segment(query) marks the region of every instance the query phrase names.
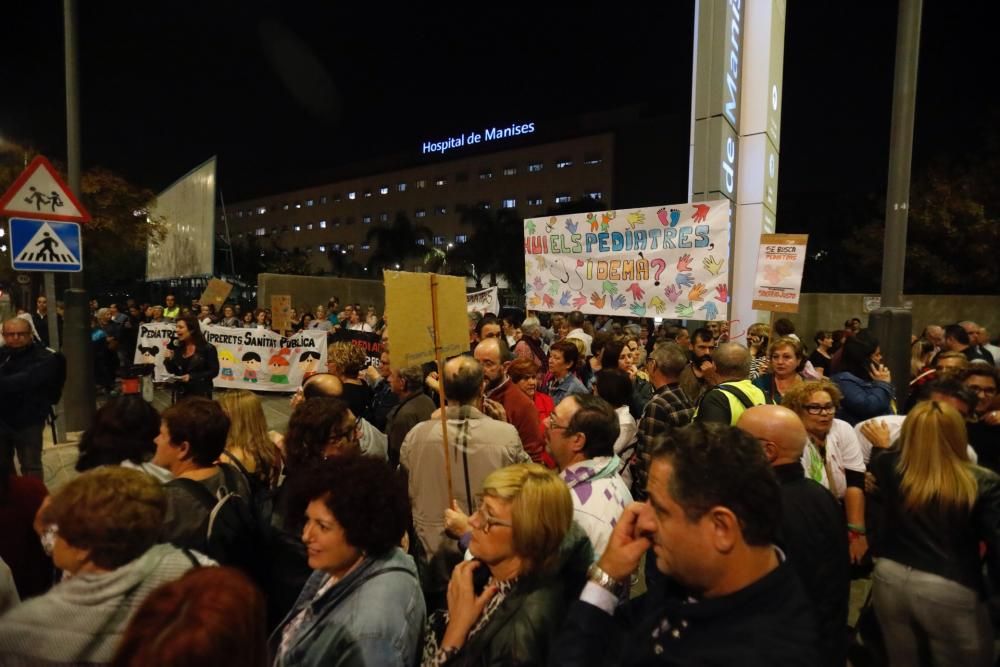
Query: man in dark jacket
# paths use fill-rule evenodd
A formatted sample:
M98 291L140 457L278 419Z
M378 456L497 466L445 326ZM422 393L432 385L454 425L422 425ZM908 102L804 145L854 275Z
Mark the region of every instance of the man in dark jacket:
M2 333L5 346L0 349L0 455L11 461L16 451L22 474L42 477L41 451L43 429L51 407L50 397L56 389L52 386L57 380L55 356L41 344L33 341L31 324L22 318L13 318L3 322Z
M819 661L817 632L812 611L795 573L774 545L780 523L780 489L758 442L735 427L712 423L696 423L672 432L652 449L647 503L627 506L613 532L606 551L588 573L588 583L572 608L551 652L550 665L667 664L815 665ZM660 596L646 594L617 609L618 596L652 544L659 571L670 577L666 591Z
M406 436L415 425L430 418L435 409L435 404L423 391L424 375L420 365L402 368L392 367L389 381L393 392L398 398L398 403L390 411L387 419L388 459L393 468L398 466L401 447Z
M750 408L742 416L737 426L760 442L781 486L782 518L778 542L786 552L789 563L796 572L815 609L821 644L821 661L817 664L842 667L847 662L847 641L846 630L850 588L848 536L844 513L830 492L820 484L805 477L801 457L808 436L801 421L793 411L781 406L766 405Z

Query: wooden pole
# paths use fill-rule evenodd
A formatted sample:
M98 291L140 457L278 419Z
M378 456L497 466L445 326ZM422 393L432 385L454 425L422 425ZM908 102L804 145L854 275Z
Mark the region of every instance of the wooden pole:
M441 350L438 305L437 300L438 274L431 273L430 278L432 309L432 317L435 361L438 373L438 386L442 431L442 437L449 505L454 498L452 480L447 425L447 404L444 389L444 376L443 361L441 357ZM469 506L467 509L470 514L472 510L472 499L468 498L467 502Z

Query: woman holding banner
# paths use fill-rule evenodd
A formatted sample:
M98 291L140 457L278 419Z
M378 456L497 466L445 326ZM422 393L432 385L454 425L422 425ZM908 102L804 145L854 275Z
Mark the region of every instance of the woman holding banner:
M196 317L190 314L181 316L176 323L176 336L164 351L164 365L167 371L175 376L174 395L175 402L191 396L200 396L211 399L213 394L213 382L219 371L219 363L216 348L205 340Z

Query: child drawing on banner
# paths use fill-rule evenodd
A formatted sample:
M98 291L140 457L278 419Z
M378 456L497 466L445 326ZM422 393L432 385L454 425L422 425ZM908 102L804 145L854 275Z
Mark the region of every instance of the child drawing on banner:
M270 382L274 384L289 384L288 376L289 368L289 362L288 358L291 354L291 350L287 348L283 348L269 358L268 367L271 373Z
M255 352L248 352L243 355L242 360L244 370L243 381L245 382L258 383L258 375L262 362L260 355Z
M230 350L223 349L218 352L218 357L220 368L220 372L219 379L230 382L235 381L234 368L236 361L235 357Z
M156 364L156 356L159 352L159 347L153 346L146 347L139 344L138 348L142 364Z
M304 381L317 372L318 367L321 356L319 352L315 351L305 351L300 355L297 366L302 372L302 381Z

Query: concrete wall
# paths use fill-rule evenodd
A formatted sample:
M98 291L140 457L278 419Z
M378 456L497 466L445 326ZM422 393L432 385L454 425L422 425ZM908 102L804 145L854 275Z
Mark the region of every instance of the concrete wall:
M348 303L360 303L364 308L373 303L379 313L383 312L385 300L383 282L376 280L354 279L330 277L300 276L262 273L258 275L258 308L271 308L271 295L291 295L293 307L301 313L305 308L313 312L318 304L326 305L330 297L337 296L342 306Z
M965 320L972 320L988 328L991 338L1000 335L1000 295L906 295L903 305L912 304L913 333L918 335L929 324L945 325ZM862 319L862 326L868 326L868 314L873 304L865 301L878 295L866 294L844 294L809 293L802 294L799 313L786 315L776 314L776 319L785 316L793 322L800 337L812 348L812 335L819 329L833 329L842 327L845 320L855 317Z

